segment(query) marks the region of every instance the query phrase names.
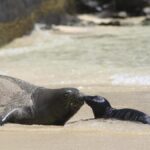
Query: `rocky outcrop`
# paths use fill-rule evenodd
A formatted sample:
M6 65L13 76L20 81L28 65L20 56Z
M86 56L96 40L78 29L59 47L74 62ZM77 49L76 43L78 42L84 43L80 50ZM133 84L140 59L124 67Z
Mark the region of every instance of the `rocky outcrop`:
M30 32L33 27L35 22L42 20L43 22L43 18L44 18L48 19L47 15L48 16L52 17L50 15L51 13L53 18L55 18L55 13L57 19L51 19L51 23L59 22L59 15L63 15L68 4L69 2L70 4L72 0L0 0L0 46L12 40L17 37L19 37Z
M0 22L5 22L12 21L19 18L26 16L37 6L40 4L41 4L41 0L1 0L0 5Z

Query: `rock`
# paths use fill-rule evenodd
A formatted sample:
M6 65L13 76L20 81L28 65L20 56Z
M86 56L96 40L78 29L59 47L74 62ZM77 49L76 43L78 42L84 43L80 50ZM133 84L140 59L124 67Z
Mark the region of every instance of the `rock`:
M78 11L83 13L92 12L98 12L109 11L113 11L114 13L119 12L126 12L131 15L134 16L142 15L143 13L143 8L149 5L150 4L150 0L79 0L75 3L77 3L77 9Z
M100 6L98 1L96 0L77 0L79 1L75 1L77 12L82 13L86 13L97 12L101 12L102 10L101 6Z
M145 0L131 0L133 1L128 0L124 0L124 2L121 1L123 0L117 0L116 8L119 10L124 10L131 14L131 15L135 15L135 16L143 14L142 13L142 11L144 7L148 4Z
M28 33L32 30L35 23L45 19L49 24L58 24L60 23L65 12L66 2L69 6L69 1L72 1L70 0L0 0L0 46L1 46L9 42L15 38L20 37Z

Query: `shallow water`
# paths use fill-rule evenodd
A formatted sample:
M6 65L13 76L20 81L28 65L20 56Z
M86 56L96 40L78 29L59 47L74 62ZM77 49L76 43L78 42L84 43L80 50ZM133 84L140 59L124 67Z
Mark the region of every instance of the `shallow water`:
M150 36L150 28L148 27L137 26L133 27L87 27L71 28L71 30L65 30L61 32L56 30L48 30L42 31L38 25L36 25L35 29L31 35L16 40L0 50L0 72L4 74L12 75L20 77L40 84L42 79L43 83L49 86L58 84L67 85L71 85L75 84L80 85L99 85L103 84L118 85L150 85L150 78L149 74L150 70L150 50L149 52L150 46L149 42Z

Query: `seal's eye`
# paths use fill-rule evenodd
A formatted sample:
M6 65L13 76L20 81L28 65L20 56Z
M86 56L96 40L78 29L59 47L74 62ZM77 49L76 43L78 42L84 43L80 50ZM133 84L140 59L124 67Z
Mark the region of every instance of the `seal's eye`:
M104 103L105 101L105 99L100 99L99 101L100 103Z
M71 95L73 93L72 90L67 90L66 92L65 90L64 96L67 97Z
M92 100L98 103L103 103L107 101L103 98L98 96L96 97Z

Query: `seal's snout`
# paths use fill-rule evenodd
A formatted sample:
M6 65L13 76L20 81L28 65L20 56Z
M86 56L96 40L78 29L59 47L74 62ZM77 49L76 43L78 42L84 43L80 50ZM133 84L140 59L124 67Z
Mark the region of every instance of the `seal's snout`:
M74 88L66 88L64 92L64 96L67 98L68 97L76 99L82 99L83 95L84 94L80 93L80 91L78 89Z
M84 104L85 100L85 95L83 93L79 92L78 98L79 96L79 101L83 102Z

